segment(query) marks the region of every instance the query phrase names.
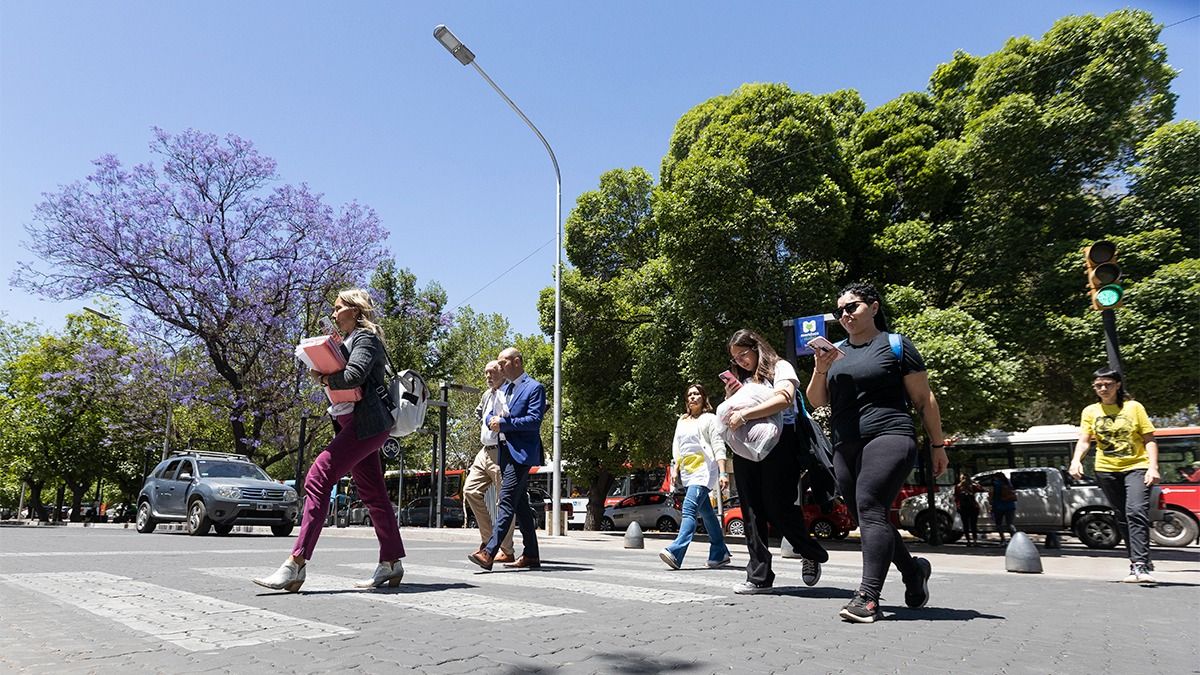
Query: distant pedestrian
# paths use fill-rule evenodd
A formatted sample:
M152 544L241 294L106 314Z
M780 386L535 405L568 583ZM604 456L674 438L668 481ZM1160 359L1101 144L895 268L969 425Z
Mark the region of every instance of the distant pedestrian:
M493 526L490 504L485 499L490 488L498 498L501 488L501 471L498 462L498 446L501 434L491 429L488 424L491 417L508 414L502 385L505 379L498 361L491 361L485 365L485 377L488 388L483 393L476 409L476 419L480 421L480 448L468 472L463 488L464 500L474 517L481 536L479 550L483 550L492 536ZM513 529L511 526L501 542L499 553L492 562L506 563L515 561L513 543Z
M1087 406L1082 413L1080 434L1069 471L1076 479L1083 475L1082 461L1094 441L1096 448L1095 470L1098 483L1115 510L1119 530L1124 537L1131 562L1129 573L1123 580L1128 583L1156 583L1150 573L1149 520L1150 487L1160 480L1158 464L1158 448L1154 435L1155 429L1142 405L1130 397L1123 387L1121 372L1105 368L1095 371L1093 385L1098 402Z
M848 622L869 623L880 617L879 600L890 562L901 572L905 587L905 603L912 608L924 607L929 600L928 581L932 571L928 560L911 556L896 528L889 522L888 512L917 457L916 431L909 410L913 406L921 417L932 448L932 471L936 477L948 467L937 401L929 386L925 363L914 345L905 337L889 334L879 294L870 284L855 283L842 288L834 314L849 336L838 350L816 351L813 375L806 391L813 406L830 405L835 474L840 490L860 528L864 570L858 591L839 615Z
M377 393L377 387L386 386L383 328L373 322L374 312L369 294L364 289L340 291L333 306L332 318L345 338L341 346L347 362L344 370L328 375L312 372L321 384L333 389L363 388L360 401L336 403L330 406L329 413L334 419L335 437L315 459L306 476L303 521L291 555L273 575L252 581L260 586L297 592L306 579L306 562L312 558L330 506L329 495L343 475L350 473L367 508L380 545L379 562L372 577L355 585L364 588L399 585L404 573L401 561L405 553L394 510L387 492L379 451L390 435L393 416Z
M541 565L535 523L530 508L527 487L531 467L542 465L544 454L540 431L544 416L546 395L544 386L525 372L522 353L512 346L502 351L497 359L507 380L503 388L507 411L488 417L488 427L501 435L496 459L502 476L497 518L490 540L480 549L468 555L469 560L487 571L491 570L502 540L515 520L522 535L524 550L515 562L505 564L509 567L538 569Z
M667 566L679 570L697 528L697 512L703 521L709 540L709 550L706 565L712 569L730 564L731 556L723 537L722 528L708 496L712 490L724 490L728 488L727 460L724 442L716 431L716 419L704 388L700 383L689 385L685 395L685 412L678 420L672 444L673 465L677 478L676 484L686 487L680 530L675 540L660 552L660 557Z
M991 485L991 509L994 523L1000 538L1000 544L1006 543L1006 534L1010 536L1014 531L1014 522L1018 501L1016 492L1008 476L1002 473L998 473L993 477Z
M981 510L975 494L986 491L967 474L962 473L955 487L955 497L957 510L963 523L965 542L967 546L975 546L978 542L978 521Z
M731 397L738 387L753 383L771 387L773 393L765 402L731 412L723 422L732 432L751 421L780 414L782 422L782 431L775 446L757 458L742 456L734 445L734 477L741 502L749 560L746 566L747 580L734 588L736 593L746 594L770 592L775 576L771 568L771 556L767 544L770 527L790 542L794 550L802 556L802 579L806 585L815 586L821 575L821 564L828 560L828 553L807 531L802 507L797 504L802 470L801 442L807 442L807 437L801 438L796 429L798 410L796 402L798 378L791 363L784 359L758 334L749 330L739 330L729 339L728 346L735 383L726 382L726 398Z

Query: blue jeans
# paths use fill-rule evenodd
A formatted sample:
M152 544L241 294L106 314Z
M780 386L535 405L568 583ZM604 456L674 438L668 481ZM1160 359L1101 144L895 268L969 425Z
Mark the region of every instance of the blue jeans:
M720 562L731 554L724 541L721 525L709 500L709 489L702 485L688 486L682 509L682 521L677 538L665 549L681 564L697 528L697 509L703 521L710 541L709 562Z

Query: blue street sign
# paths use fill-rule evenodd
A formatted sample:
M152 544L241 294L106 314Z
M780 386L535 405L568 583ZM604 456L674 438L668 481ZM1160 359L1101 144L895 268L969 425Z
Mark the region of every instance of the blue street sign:
M796 352L798 356L808 356L814 353L807 345L808 341L818 336L825 337L825 318L823 314L795 318L793 323L796 345Z

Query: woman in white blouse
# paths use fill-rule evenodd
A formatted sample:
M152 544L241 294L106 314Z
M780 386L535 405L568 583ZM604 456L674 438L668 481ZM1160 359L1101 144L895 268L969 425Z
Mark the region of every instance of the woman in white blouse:
M722 527L710 503L709 493L719 487L722 491L728 487L725 445L716 430L716 420L703 385L693 384L687 388L685 399L685 412L677 422L672 449L676 484L686 487L680 531L674 542L660 552L660 557L666 565L673 569L679 569L697 528L697 511L703 520L710 542L707 566L711 568L722 567L730 563L731 557L722 535Z

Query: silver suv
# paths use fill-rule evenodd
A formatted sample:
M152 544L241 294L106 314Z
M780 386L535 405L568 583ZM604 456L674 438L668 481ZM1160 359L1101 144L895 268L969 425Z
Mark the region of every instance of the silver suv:
M159 464L147 478L139 495L137 505L136 528L139 533L151 533L160 521L183 521L190 536L206 535L211 528L221 535L229 534L235 525L269 525L276 536L286 536L291 533L298 507L296 490L271 479L264 471L243 455L207 452L183 452L174 454Z

